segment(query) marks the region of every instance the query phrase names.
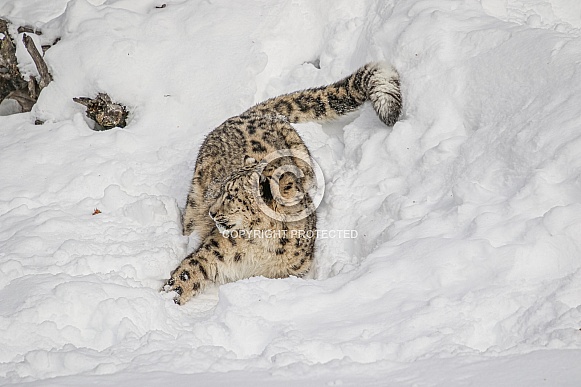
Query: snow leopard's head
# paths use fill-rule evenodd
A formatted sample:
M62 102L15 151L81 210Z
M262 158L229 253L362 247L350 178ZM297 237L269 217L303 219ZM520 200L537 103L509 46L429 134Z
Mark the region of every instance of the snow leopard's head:
M230 177L224 184L218 197L209 210L209 214L222 234L233 231L247 231L255 229L264 229L270 227L273 221L284 221L287 214L302 209L307 204L308 195L303 194L301 183L294 170L290 172L283 168L275 169L271 166L267 166L251 157L245 156L243 167L234 173Z

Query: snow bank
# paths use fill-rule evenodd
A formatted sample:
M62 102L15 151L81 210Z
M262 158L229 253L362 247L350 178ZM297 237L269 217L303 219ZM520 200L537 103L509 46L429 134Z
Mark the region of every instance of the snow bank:
M33 24L42 29L41 44L63 38L45 54L54 78L31 113L0 117L0 384L81 385L96 381L108 385L206 384L289 385L309 381L316 385L575 385L580 378L581 269L581 10L575 0L502 1L498 0L394 2L388 1L168 1L163 9L157 0L0 1L0 12L18 24ZM372 59L392 61L402 76L405 116L392 129L384 127L369 106L339 122L296 126L325 173L326 193L319 211L319 230L353 230L352 238L320 238L313 279L250 279L222 286L180 307L157 289L186 252L188 239L181 236L180 219L198 147L207 131L258 101L285 92L335 81ZM105 91L132 111L127 128L95 133L73 96L92 96Z

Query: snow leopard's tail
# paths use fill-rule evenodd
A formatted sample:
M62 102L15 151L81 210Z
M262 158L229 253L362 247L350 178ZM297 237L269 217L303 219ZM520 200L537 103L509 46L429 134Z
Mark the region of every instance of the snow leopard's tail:
M361 106L365 101L370 100L379 118L388 126L393 126L400 116L402 104L400 89L399 75L392 65L382 62L367 64L346 78L330 85L300 91L276 97L263 102L249 109L245 114L258 114L263 115L274 114L283 116L293 123L323 120L331 120L355 110Z

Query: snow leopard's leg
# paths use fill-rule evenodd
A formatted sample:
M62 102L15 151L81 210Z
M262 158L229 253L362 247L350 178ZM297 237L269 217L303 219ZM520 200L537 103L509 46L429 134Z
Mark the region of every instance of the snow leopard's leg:
M215 228L214 222L209 218L208 214L209 206L204 198L202 189L195 172L193 180L191 184L182 218L183 234L188 236L194 232L197 234L196 237L202 240Z
M198 249L186 257L170 275L170 279L166 282L162 289L167 292L174 291L178 294L174 299L175 303L181 305L204 290L211 283L216 283L221 284L227 282L221 274L225 266L232 265L240 260L240 253L231 247L237 242L223 236L215 228L204 240Z

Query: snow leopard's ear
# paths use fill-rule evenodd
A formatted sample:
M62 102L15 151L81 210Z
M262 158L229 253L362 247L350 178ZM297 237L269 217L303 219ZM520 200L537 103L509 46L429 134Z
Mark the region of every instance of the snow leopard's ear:
M244 165L247 166L251 166L256 164L257 163L256 159L247 155L245 155L244 158Z

